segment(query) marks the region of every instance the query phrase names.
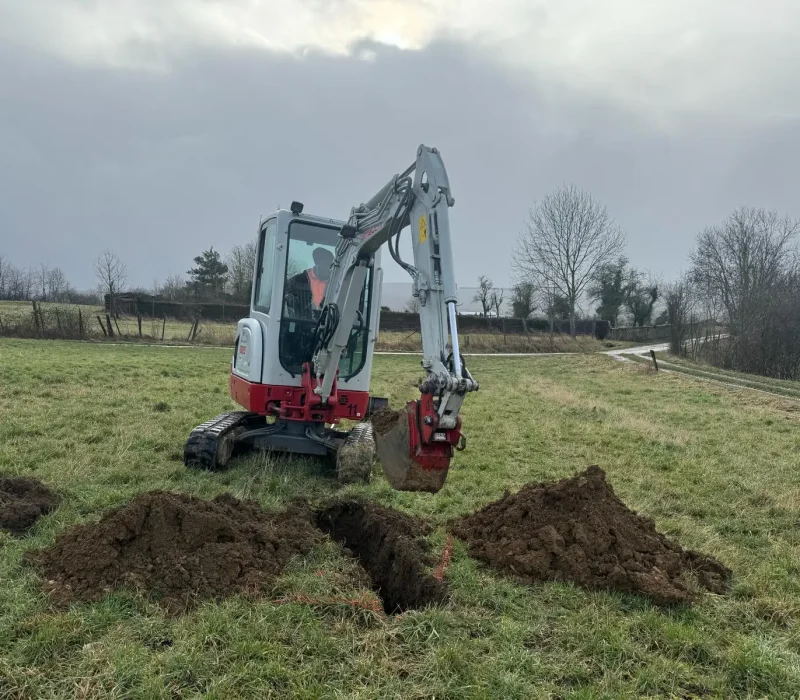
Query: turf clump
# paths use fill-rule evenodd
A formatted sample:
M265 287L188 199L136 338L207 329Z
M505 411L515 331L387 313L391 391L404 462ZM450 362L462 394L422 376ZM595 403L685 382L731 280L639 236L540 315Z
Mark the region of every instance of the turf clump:
M266 513L256 502L239 500L225 493L209 501L179 493L152 491L141 494L129 503L106 513L99 522L73 526L59 535L51 548L27 553L26 560L40 570L45 580L44 586L56 603L66 604L73 600L97 600L110 590L126 585L151 593L170 611L179 611L202 599L219 599L235 593L259 593L275 579L293 556L306 554L322 536L314 526L311 512L297 504L280 513Z
M5 477L0 479L0 528L15 535L24 535L40 517L54 510L59 504L60 498L37 479L26 477Z
M558 482L529 484L513 495L507 492L501 499L454 523L453 533L465 541L472 556L526 583L541 581L571 581L589 589L607 589L644 594L658 604L686 603L697 599L696 587L690 586L686 574L693 573L701 586L715 593L725 593L732 572L715 559L683 548L656 531L653 521L629 509L615 494L600 467L592 466L583 472Z

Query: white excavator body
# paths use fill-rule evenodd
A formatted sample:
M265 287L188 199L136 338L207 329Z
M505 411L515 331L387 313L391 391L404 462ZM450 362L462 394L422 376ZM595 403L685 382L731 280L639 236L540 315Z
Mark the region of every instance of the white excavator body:
M193 429L186 444L183 458L188 467L222 469L236 452L255 447L304 455L336 455L339 478L344 481L369 478L375 447L389 483L396 489L436 492L443 486L454 451L465 446L459 411L467 393L478 389L459 351L456 317L457 294L447 209L454 204L443 162L437 150L420 145L415 163L382 187L368 202L353 208L347 222L305 214L301 203L293 202L290 210L280 209L260 223L249 318L239 320L229 379L231 397L245 410L223 414ZM382 275L379 252L386 243L393 259L411 275L414 296L419 298L424 378L419 387L420 396L396 412L389 411L386 399L370 396L370 378L380 319ZM398 240L405 227L411 228L414 262L400 259ZM350 430L340 430L341 420L356 423Z

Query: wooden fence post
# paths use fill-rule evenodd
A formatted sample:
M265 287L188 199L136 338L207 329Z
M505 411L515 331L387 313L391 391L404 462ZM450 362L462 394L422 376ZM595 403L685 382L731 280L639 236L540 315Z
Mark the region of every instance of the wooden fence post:
M57 328L59 332L59 333L63 335L62 329L60 321L60 316L58 308L56 308L55 311L57 324Z
M40 330L39 323L39 319L37 309L37 305L35 300L32 300L33 314L34 320L34 324L37 334Z
M142 336L142 318L141 313L137 312L138 332L139 337L141 340Z
M163 342L164 338L165 330L166 318L166 314L164 314L162 324L161 339Z
M83 322L81 309L79 307L78 311L79 329L79 337L83 337L84 333L83 326Z
M100 326L103 332L103 336L108 336L108 334L101 318L100 315L97 315L97 319Z
M108 336L113 337L114 337L114 333L110 314L106 313L106 318L108 329Z

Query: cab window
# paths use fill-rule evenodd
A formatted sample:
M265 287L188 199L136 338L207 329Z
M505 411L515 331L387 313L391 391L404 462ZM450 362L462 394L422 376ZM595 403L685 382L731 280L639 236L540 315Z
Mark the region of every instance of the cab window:
M338 237L338 229L301 221L292 221L289 226L289 240L285 273L283 301L279 347L281 365L292 374L301 374L303 362L310 360L314 331L322 309ZM344 380L358 373L364 364L368 339L369 291L372 274L371 268L360 299L359 312L350 339L339 363L339 379Z
M275 219L270 219L263 225L259 235L258 252L258 264L253 305L254 309L265 314L269 314L271 306L271 297L274 275L274 269L277 223Z

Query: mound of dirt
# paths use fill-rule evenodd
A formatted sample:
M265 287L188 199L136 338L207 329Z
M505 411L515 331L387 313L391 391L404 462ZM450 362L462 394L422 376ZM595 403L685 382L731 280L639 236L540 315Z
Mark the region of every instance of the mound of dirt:
M294 505L280 513L266 513L254 501L241 501L226 493L210 501L178 493L153 491L142 494L126 505L107 512L99 522L75 526L64 531L50 548L28 553L26 560L40 570L46 581L45 587L57 603L64 604L76 599L96 600L112 589L127 584L155 595L168 610L175 612L190 606L196 600L210 598L219 599L235 593L258 593L278 575L293 556L306 554L322 536L314 526L312 513L302 505Z
M692 571L702 586L716 593L724 593L729 587L731 571L714 559L683 548L656 531L653 521L628 509L606 481L604 471L595 465L573 477L552 483L529 484L513 495L506 493L505 497L454 523L453 533L466 542L471 555L525 582L569 580L590 589L602 588L644 594L658 604L671 604L696 600L696 593L686 585L685 574Z
M0 528L16 535L22 535L43 515L53 511L60 501L59 497L37 479L25 477L0 478Z
M350 501L331 505L317 512L317 526L353 553L369 575L374 590L382 598L385 612L391 614L444 601L447 592L445 583L433 577L426 568L435 564L426 542L419 537L430 533L430 529L412 517L390 508Z

